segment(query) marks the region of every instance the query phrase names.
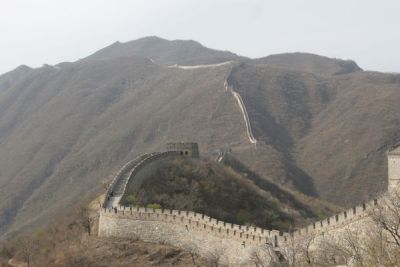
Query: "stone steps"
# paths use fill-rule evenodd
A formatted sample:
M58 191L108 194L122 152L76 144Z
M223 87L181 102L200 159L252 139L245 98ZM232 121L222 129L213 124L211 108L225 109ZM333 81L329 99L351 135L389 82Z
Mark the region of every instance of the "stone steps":
M138 158L134 161L133 167L126 170L120 177L117 181L113 188L112 193L113 196L116 197L120 197L123 195L125 188L125 187L128 182L133 169L141 162L146 158L151 156L148 154L146 154Z
M154 160L164 157L175 155L180 155L178 151L168 151L166 152L156 152L148 154L143 155L128 163L123 167L121 168L120 172L116 175L112 184L106 193L106 197L103 206L109 208L113 207L117 207L122 197L125 192L125 190L130 178L136 174L134 173L139 170L145 165ZM126 167L130 165L132 167Z

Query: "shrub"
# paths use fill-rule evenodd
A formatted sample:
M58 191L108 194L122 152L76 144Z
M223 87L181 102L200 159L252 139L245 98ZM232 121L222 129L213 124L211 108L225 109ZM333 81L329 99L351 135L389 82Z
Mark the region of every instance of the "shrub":
M161 209L162 208L160 204L156 203L151 203L153 204L149 204L148 203L147 208L156 209Z
M127 200L127 204L130 206L136 206L137 204L137 199L136 195L130 194L132 195L128 195L126 199Z

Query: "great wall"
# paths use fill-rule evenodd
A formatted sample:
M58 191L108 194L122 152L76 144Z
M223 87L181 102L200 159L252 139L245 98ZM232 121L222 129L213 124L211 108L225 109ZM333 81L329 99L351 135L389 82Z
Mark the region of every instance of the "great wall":
M228 223L195 212L174 210L124 207L119 204L129 181L135 179L135 175L146 165L161 158L173 156L198 156L198 148L192 144L179 143L169 145L167 151L142 155L124 165L113 178L106 193L104 202L99 212L99 223L98 232L99 236L132 237L155 243L165 243L191 251L206 257L217 252L221 255L220 261L230 266L250 266L250 260L255 251L264 252L267 259L278 258L281 252L296 243L302 242L303 238L313 235L321 239L328 236L332 238L345 230L353 228L365 228L371 211L380 202L380 198L359 205L335 215L289 233L247 226ZM400 146L388 152L388 192L400 187ZM244 102L240 95L225 79L224 84L225 90L231 93L239 107L245 122L247 135L250 142L257 145L257 141L253 134L248 114ZM231 64L233 62L225 62L217 64L192 66L171 65L167 67L188 70L219 67Z
M246 132L250 142L253 144L254 144L258 143L253 134L249 117L245 105L241 96L238 92L235 91L233 87L229 85L227 79L224 83L225 90L231 92L237 102L243 116L246 126Z
M134 208L121 206L119 202L130 179L135 179L135 174L143 167L149 163L165 157L176 156L198 157L198 145L182 143L168 145L168 151L143 155L124 165L112 180L100 212L99 223L99 236L136 237L148 242L167 243L185 249L195 251L201 255L208 255L214 251L222 251L224 256L220 261L233 266L247 264L254 251L268 249L270 255L277 257L276 253L288 246L291 240L299 240L304 236L311 235L322 236L327 233L332 234L353 226L360 227L360 222L364 222L369 216L371 210L380 202L379 198L352 208L335 215L302 228L290 233L275 230L234 224L217 220L206 215L188 211L171 210L165 209ZM400 147L388 152L389 190L397 188L400 180Z

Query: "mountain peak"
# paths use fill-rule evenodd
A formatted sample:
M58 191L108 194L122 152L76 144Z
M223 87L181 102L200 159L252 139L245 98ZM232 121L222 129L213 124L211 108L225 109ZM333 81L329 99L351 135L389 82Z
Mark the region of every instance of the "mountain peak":
M9 87L14 83L26 76L26 74L32 70L33 69L28 66L24 65L21 65L19 66L13 70L6 73L2 75L0 75L0 91L1 91Z
M216 50L207 48L195 41L191 40L172 40L172 41L155 36L149 36L124 43L116 42L109 46L98 51L85 59L86 60L109 60L115 58L137 56L144 57L153 59L157 64L164 65L172 65L176 64L185 65L210 64L220 63L238 58L238 56L230 52Z

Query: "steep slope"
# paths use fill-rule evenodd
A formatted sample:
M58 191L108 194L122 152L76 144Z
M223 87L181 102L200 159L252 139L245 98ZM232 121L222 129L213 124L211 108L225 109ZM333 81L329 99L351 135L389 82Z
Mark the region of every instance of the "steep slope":
M178 40L170 41L156 37L146 37L137 40L125 43L117 42L101 50L86 58L85 60L100 60L131 56L138 56L147 57L162 65L172 65L176 64L181 65L189 65L210 64L219 63L240 58L238 56L230 52L210 49L203 46L199 43L191 40Z
M258 152L248 151L240 154L239 158L249 164L252 168L278 182L291 184L306 193L317 195L324 199L343 205L350 205L377 195L386 188L386 166L385 151L400 139L400 130L396 127L400 120L399 105L397 105L400 97L400 75L363 72L356 72L345 75L336 75L330 76L288 69L256 64L241 64L233 69L229 81L242 96L247 108L256 139L265 141L266 145L260 147Z
M400 140L400 131L398 127L400 119L400 75L371 73L365 72L334 80L336 93L335 97L327 107L315 116L312 129L298 144L298 164L304 168L310 176L314 177L315 183L324 198L343 204L369 199L387 188L387 165L385 153L389 148Z

